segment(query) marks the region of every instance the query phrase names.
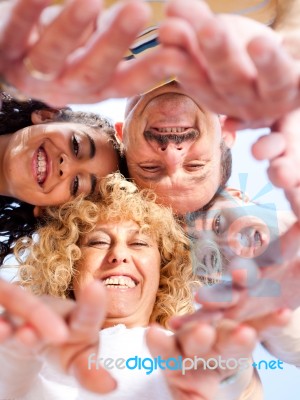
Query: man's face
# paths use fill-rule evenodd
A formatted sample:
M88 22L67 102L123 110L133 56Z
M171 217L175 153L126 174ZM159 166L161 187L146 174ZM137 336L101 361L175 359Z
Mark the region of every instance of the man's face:
M160 203L171 205L175 212L182 214L198 209L208 203L218 189L220 182L220 169L222 130L218 116L201 107L195 100L185 94L177 83L171 83L139 97L132 98L127 105L126 117L123 128L123 141L130 175L141 188L149 187L155 190Z

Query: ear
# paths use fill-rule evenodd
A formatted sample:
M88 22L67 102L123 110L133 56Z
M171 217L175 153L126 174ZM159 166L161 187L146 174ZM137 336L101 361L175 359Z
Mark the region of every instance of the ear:
M56 117L59 112L59 110L57 109L42 109L40 110L36 110L32 112L31 116L31 120L34 125L37 124L41 124L49 122L52 122L56 120Z
M221 116L219 117L222 130L222 137L227 147L232 148L235 142L236 138L236 131L234 130L229 130L227 127L225 130L224 125L227 118L226 116Z
M122 142L123 136L123 122L116 122L115 125L116 135L118 139Z
M239 199L246 203L250 202L250 200L249 196L245 193L237 189L230 187L226 187L224 190L231 196L234 198Z

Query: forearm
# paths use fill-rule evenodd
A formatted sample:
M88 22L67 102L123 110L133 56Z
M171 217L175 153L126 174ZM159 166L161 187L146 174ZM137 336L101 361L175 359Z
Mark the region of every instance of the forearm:
M13 346L7 346L1 345L0 350L0 399L14 399L25 395L31 388L42 366L42 362L28 352L22 354L16 350Z
M300 368L300 328L299 330L300 322L300 307L293 311L292 317L290 323L286 326L282 328L276 328L265 334L262 343L268 350L272 354L282 361L292 364Z

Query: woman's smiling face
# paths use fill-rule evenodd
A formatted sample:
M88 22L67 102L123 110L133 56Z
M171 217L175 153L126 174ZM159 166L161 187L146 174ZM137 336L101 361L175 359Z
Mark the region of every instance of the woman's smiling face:
M13 134L9 135L9 141L3 159L4 178L7 189L6 194L34 205L41 206L59 205L67 201L72 197L80 193L90 194L95 188L96 179L118 170L118 155L107 134L99 129L76 123L63 123L52 123L36 124L20 130Z
M124 323L127 327L148 325L153 309L159 284L161 258L157 243L152 237L141 232L138 224L133 221L112 223L99 223L93 232L86 235L82 244L82 260L79 266L79 277L74 283L75 294L90 281L96 279L103 281L108 293L108 311L106 321L106 326L118 323Z

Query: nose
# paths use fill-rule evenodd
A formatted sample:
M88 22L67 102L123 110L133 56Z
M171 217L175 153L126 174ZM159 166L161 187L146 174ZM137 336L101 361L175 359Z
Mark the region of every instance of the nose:
M59 176L64 178L68 176L74 176L78 174L80 169L84 168L83 167L83 162L79 163L79 160L72 159L66 155L62 153L59 157L59 165L58 170Z
M163 143L158 144L159 150L160 152L164 152L168 149L173 149L178 151L179 152L186 152L193 142L193 141L188 140L184 140L180 143L175 143L170 139L171 140L167 140L166 143L161 144Z
M128 263L129 261L129 256L128 251L126 246L122 244L115 244L115 245L111 247L108 257L108 262L114 266L117 266L124 263Z
M252 258L253 256L253 247L251 237L251 232L247 230L244 230L237 232L229 237L229 245L236 255L247 258Z
M186 154L190 145L191 144L185 143L177 144L170 142L166 144L164 144L159 146L158 151L164 159L166 163L166 164L169 168L174 169L179 164Z

